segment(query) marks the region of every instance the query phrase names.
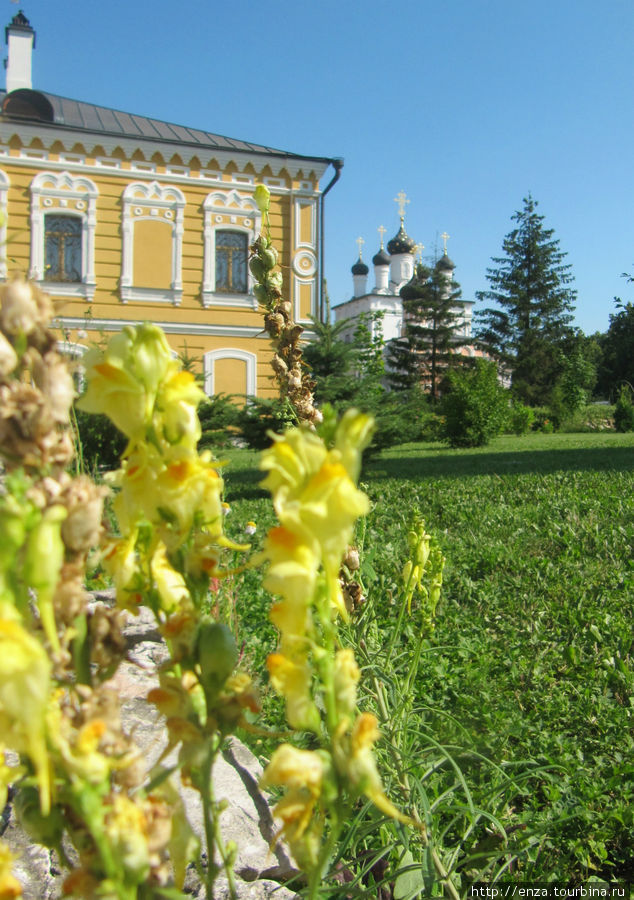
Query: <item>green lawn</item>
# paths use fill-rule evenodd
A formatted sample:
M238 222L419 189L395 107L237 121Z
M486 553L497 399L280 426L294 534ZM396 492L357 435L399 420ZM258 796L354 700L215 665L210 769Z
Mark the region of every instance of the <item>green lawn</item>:
M506 436L479 450L452 451L440 445L403 445L368 461L361 478L374 506L360 535L364 562L362 573L368 601L387 625L394 618L400 571L407 556L406 535L413 514L421 514L447 559L443 597L434 634L425 647L425 664L415 689L422 761L428 738L456 749L474 804L489 805L526 847L506 874L521 879L634 878L634 716L633 640L634 592L634 435L603 433ZM269 503L258 487L257 453L230 451L225 475L232 512L226 525L237 537L248 518L258 521L258 539L273 521ZM267 598L259 585L259 573L249 571L235 587L236 613L252 665L260 671L276 636L266 621ZM493 801L494 772L515 772L526 778ZM455 840L450 822L442 824L442 778L428 788L439 797L437 827L446 827L446 840ZM280 710L271 698L266 701L274 718Z

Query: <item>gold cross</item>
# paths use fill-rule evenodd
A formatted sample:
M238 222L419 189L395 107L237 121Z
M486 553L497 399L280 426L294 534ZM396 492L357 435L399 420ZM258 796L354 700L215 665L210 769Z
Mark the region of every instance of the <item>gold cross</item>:
M424 246L421 242L415 245L416 254L417 253L418 254L418 258L420 263L422 263L422 251L424 250Z
M365 242L363 238L362 237L358 237L355 242L357 243L359 250L359 257L361 260L362 256L362 247Z
M399 209L399 213L401 220L404 218L405 210L405 205L411 203L404 191L400 191L394 199L394 200L398 205Z
M383 226L382 225L378 227L377 231L379 232L380 238L380 249L384 249L384 234L386 233L387 229Z
M450 237L450 235L445 232L444 231L441 235L441 239L443 240L444 244L444 255L447 255L447 242Z

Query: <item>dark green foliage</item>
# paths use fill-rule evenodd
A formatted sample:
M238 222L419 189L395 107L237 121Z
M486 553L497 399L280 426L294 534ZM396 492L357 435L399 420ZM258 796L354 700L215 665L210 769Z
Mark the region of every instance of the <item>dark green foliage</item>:
M240 407L228 395L219 394L211 397L198 407L198 414L201 425L202 435L199 444L200 449L207 447L224 447L230 443L240 417Z
M514 402L510 408L508 414L507 426L509 431L518 436L529 432L534 419L534 413L533 409L519 402Z
M476 447L485 445L493 437L502 431L508 414L508 393L499 383L497 376L497 368L493 362L479 359L475 361L474 366L460 371L451 371L448 376L449 391L443 398L441 410L445 418L444 439L453 447Z
M504 257L492 258L497 267L486 269L490 288L477 294L478 300L497 305L480 310L476 315L479 321L478 338L486 350L511 374L513 395L525 403L535 405L549 399L552 388L562 373L562 352L571 333L570 325L576 292L567 286L573 281L569 265L564 263L565 255L559 248L559 241L553 238L554 231L543 227L544 217L536 212L537 202L530 196L523 201L525 206L512 217L518 225L505 238L503 244Z
M634 305L630 302L624 304L618 299L616 303L618 312L611 315L607 333L599 337L602 353L602 357L598 369L598 381L597 388L600 395L605 398L613 399L618 393L623 382L634 385Z
M623 385L616 403L614 413L614 422L616 431L624 433L634 431L634 416L633 391L629 386Z
M237 419L237 424L244 440L250 449L264 449L272 443L269 432L280 433L292 425L296 425L296 419L293 411L288 402L276 399L249 397L245 405L239 412Z
M425 436L432 433L433 427L430 420L437 418L432 411L427 397L417 390L407 392L401 391L386 392L377 404L367 406L364 411L372 413L376 421L376 429L368 453L372 454L379 450L400 444L434 438Z
M88 413L74 407L74 413L80 446L78 454L85 470L93 474L101 470L113 470L118 468L120 464L120 458L127 445L127 439L105 415Z
M353 375L357 358L357 351L351 342L345 342L341 336L348 326L348 319L333 323L329 321L323 322L311 317L312 330L315 334L315 339L303 347L303 358L315 383L314 398L318 406L329 403L338 408L350 403L357 389L357 382Z
M403 301L405 327L403 336L390 341L388 348L388 376L391 386L396 389L408 390L421 385L435 401L439 398L441 381L450 365L459 363L463 359L454 352L467 342L459 336L463 322L459 304L461 293L459 285L448 278L445 271L436 266L432 269L420 264L416 268L413 278L399 291Z

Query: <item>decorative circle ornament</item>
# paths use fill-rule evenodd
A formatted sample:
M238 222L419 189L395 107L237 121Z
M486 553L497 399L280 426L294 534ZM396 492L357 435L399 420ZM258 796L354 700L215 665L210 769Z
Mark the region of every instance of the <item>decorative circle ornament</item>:
M317 267L317 262L315 254L311 250L302 249L295 254L293 261L293 268L297 275L301 277L308 278L312 277L316 273Z

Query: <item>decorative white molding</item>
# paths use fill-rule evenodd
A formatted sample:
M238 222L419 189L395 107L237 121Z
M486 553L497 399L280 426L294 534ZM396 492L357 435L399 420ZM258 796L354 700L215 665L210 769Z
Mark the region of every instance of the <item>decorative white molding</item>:
M6 256L7 238L7 212L8 190L10 183L9 179L5 172L0 169L0 278L7 278L7 260Z
M317 270L317 261L315 253L308 249L300 249L294 254L292 265L295 272L300 278L307 279L312 278L315 274Z
M316 248L317 242L316 236L317 232L316 228L317 224L317 204L314 198L308 198L304 197L300 198L294 198L294 223L295 247L300 248L304 247L312 249ZM310 238L307 242L301 240L302 209L310 208Z
M184 216L185 198L180 189L171 185L161 185L158 181L147 182L134 182L127 185L123 192L122 245L122 263L120 287L121 298L124 303L131 301L166 302L179 306L182 301L182 247L184 228ZM133 286L134 243L134 225L136 221L156 218L160 212L164 214L160 217L171 227L172 237L172 277L170 289L162 290Z
M26 122L20 123L11 123L11 132L5 131L4 135L6 143L14 135L18 136L25 147L29 145L33 138L38 138L50 148L57 140L64 144L80 140L86 147L86 143L103 147L107 154L113 152L119 146L129 160L137 149L141 149L146 159L150 159L155 153L166 154L166 143L152 139L136 138L120 135L108 135L98 131L67 129L63 127L33 125ZM240 169L245 169L249 163L258 171L269 165L274 177L279 174L283 168L293 179L301 171L313 171L317 178L321 178L328 168L329 162L321 159L303 159L282 154L278 155L255 151L239 152L221 148L195 144L184 144L178 149L186 166L194 156L200 161L202 169L206 168L212 159L216 161L221 171L231 162L238 165ZM314 190L309 182L305 182L311 189L315 197L320 193Z
M46 171L38 174L31 183L31 259L30 276L51 293L58 296L81 297L89 301L93 299L96 287L95 268L95 244L97 188L93 181L83 176L73 176L67 170L60 173ZM81 273L81 282L75 283L59 282L49 283L45 282L45 212L57 212L64 215L73 215L80 219L82 224Z
M247 235L247 246L252 243L261 230L261 214L252 195L246 195L235 190L219 191L209 193L203 204L203 228L204 250L202 294L202 302L205 309L214 306L226 306L257 309L257 302L252 294L254 279L247 267L248 289L247 294L217 293L215 284L216 270L216 231L221 230L233 230Z
M317 295L316 288L316 280L312 279L308 280L299 278L293 274L294 317L296 322L301 323L308 321L307 317L302 317L300 305L301 301L301 286L308 285L310 292L310 316L316 316L317 312L316 299Z
M225 348L206 352L203 359L204 379L204 389L208 396L213 396L214 392L214 369L216 361L223 359L236 359L246 363L246 393L250 396L256 396L257 359L256 355L244 350L232 348Z
M175 322L157 321L155 324L168 334L177 334L214 337L255 338L268 342L270 339L266 331L261 327L255 326L221 325L182 321ZM127 319L93 318L66 316L59 316L54 320L62 329L82 329L86 331L105 332L116 332L122 330L126 325L137 324L142 320ZM308 340L313 338L312 332L304 331L303 336Z

